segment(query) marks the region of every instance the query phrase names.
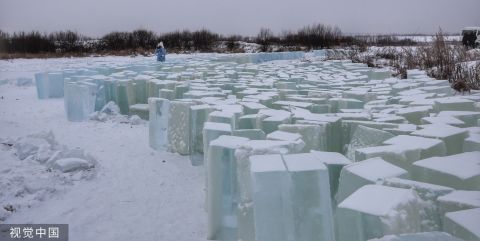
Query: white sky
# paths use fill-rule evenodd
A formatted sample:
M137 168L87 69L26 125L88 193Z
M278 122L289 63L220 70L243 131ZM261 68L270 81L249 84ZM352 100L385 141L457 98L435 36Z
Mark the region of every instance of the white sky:
M445 32L459 33L464 26L480 26L480 0L289 0L178 0L12 0L0 0L0 29L9 32L24 30L36 30L49 32L59 30L74 30L92 37L99 36L112 31L129 31L139 28L145 28L161 33L179 29L197 30L203 27L222 34L256 35L261 27L268 27L278 34L282 30L294 30L308 24L321 23L336 25L345 33L434 33L441 27Z

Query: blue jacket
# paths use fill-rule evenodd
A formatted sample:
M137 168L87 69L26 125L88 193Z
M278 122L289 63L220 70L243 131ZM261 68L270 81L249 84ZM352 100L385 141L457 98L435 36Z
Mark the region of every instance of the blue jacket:
M161 48L157 48L155 52L155 53L157 56L157 61L163 62L165 61L166 49L164 48L159 47Z

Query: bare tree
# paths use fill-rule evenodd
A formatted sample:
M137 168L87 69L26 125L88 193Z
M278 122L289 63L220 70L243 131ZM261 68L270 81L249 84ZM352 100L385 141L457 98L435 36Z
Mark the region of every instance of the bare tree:
M257 44L258 42L261 46L261 50L264 52L265 52L269 51L270 47L271 43L272 45L272 40L274 36L272 31L270 29L266 28L261 28L257 36Z

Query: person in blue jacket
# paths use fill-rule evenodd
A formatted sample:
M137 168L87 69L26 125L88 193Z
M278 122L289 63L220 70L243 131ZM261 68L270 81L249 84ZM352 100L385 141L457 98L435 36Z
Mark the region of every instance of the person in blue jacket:
M155 53L157 57L157 61L164 62L165 62L166 50L164 47L163 42L160 42L157 46Z

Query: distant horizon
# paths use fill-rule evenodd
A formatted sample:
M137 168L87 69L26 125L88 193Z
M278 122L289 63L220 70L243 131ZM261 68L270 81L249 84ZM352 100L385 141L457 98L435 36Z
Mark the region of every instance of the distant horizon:
M459 33L462 28L469 26L480 26L480 0L403 0L399 1L387 0L266 0L167 0L163 1L151 0L124 1L112 0L68 0L0 0L0 29L6 32L25 31L53 32L61 30L71 30L93 38L98 38L112 31L131 31L142 27L157 33L163 33L186 29L193 31L205 28L225 36L236 34L243 36L256 36L262 26L271 29L275 34L279 34L284 30L295 30L310 24L321 23L332 26L337 26L346 34L388 34L392 33L405 34L435 34L441 27L445 33Z
M232 34L222 34L214 31L207 28L193 29L178 29L170 31L162 32L155 31L147 28L138 28L130 30L113 30L99 36L91 36L82 32L70 29L57 30L53 31L27 30L7 31L0 28L0 31L10 34L24 32L28 33L33 31L38 32L42 34L48 34L56 32L65 31L71 31L81 35L88 38L97 39L101 38L107 34L115 32L132 32L136 30L144 30L151 31L156 34L160 35L177 31L188 31L192 32L197 31L204 29L211 31L213 33L219 34L225 37L235 35L243 37L256 37L257 34L252 35ZM351 33L342 31L342 35L347 36L379 36L383 35L388 36L432 36L439 32L440 28L438 31L430 33L392 33L381 33L379 32L375 33L365 32L361 32ZM443 34L449 36L457 36L461 35L461 29L457 32L447 32L442 30ZM296 31L299 29L292 29L290 30L283 30L279 32L274 32L275 35L281 35L282 31Z

